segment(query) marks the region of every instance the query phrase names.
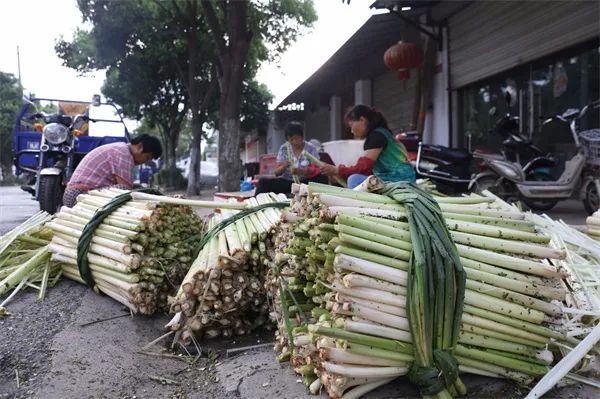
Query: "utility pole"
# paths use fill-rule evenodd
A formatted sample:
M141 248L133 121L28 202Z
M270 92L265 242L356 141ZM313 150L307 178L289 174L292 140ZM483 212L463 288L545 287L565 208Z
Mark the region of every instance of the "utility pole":
M22 86L21 77L20 57L19 45L17 45L17 54L18 72L18 77L19 85Z

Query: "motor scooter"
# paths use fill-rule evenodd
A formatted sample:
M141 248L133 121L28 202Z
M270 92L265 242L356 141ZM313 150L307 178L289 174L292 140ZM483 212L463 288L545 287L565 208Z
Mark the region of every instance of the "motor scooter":
M434 182L438 191L447 194L460 194L468 191L468 187L471 179L473 165L472 164L473 157L470 149L455 149L438 145L424 144L419 141L417 156L414 165L418 178L427 178Z
M553 168L557 166L557 160L549 153L545 154L541 149L534 144L532 139L519 131L519 117L507 114L497 122L495 128L490 131L490 133L498 133L503 139L501 153L506 160L522 165L526 175L529 177L528 180L544 180L542 175L539 179L531 174L537 174L550 176ZM476 152L474 156L479 158L480 152ZM510 98L509 93L506 97Z
M471 160L470 151L459 149L453 149L438 145L429 145L421 143L421 135L413 131L399 133L395 137L396 141L404 145L407 152L409 162L415 168L418 178L427 178L433 181L440 192L451 194L458 194L466 191L470 182L471 168Z
M546 157L536 157L524 165L518 162L509 160L505 157L482 154L477 155L486 165L488 170L475 176L469 185L470 190L479 191L488 189L505 200L510 201L522 200L530 208L538 210L549 210L559 201L574 197L582 200L587 212L591 214L600 206L599 196L600 190L600 129L595 129L582 132L578 132L577 121L583 117L591 106L597 106L597 102L584 107L581 111L577 109L571 109L562 114L548 119L543 123L542 128L549 123L554 122L569 130L575 146L575 151L573 156L565 162L564 170L558 178L545 174L534 172L545 167L554 167L556 162Z

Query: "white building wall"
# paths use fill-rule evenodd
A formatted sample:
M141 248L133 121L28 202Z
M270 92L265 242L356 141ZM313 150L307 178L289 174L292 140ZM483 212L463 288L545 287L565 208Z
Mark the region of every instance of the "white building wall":
M442 51L438 51L437 58L438 72L434 75L432 91L432 108L427 114L423 141L427 143L448 146L450 142L449 109L448 72L448 51L445 39Z
M357 105L361 104L370 106L372 103L372 81L369 79L362 79L355 82L354 100L354 104Z
M330 133L329 140L339 140L342 135L342 101L340 96L331 96L330 99L329 115L330 129Z

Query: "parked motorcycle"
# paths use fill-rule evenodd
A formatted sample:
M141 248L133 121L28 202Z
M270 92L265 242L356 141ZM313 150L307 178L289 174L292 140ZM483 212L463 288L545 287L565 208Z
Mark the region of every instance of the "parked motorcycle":
M472 191L481 191L488 189L508 201L522 200L530 208L538 210L549 210L559 201L574 197L582 200L587 212L591 214L600 206L598 194L600 190L600 130L596 129L578 133L577 121L583 117L591 106L596 104L591 104L581 110L571 109L561 115L550 118L543 123L542 128L551 123L555 123L563 128L568 129L575 145L575 153L565 164L563 173L557 178L544 171L556 171L556 162L551 158L542 156L534 158L523 166L520 162L510 160L505 157L491 156L484 154L477 155L484 162L488 170L475 176L469 186Z
M434 182L438 191L448 194L458 194L466 192L468 190L471 177L474 166L472 165L473 157L469 150L461 149L454 149L438 145L424 144L420 142L418 145L418 149L415 166L418 178L427 178Z
M45 125L42 132L39 150L39 161L40 167L33 194L37 196L40 205L40 209L53 214L62 205L62 198L64 191L64 184L69 180L74 169L74 154L75 136L73 132L86 122L86 118L81 114L74 117L59 114L49 115L38 113L33 115L33 119L43 119Z
M478 174L469 185L469 191L480 192L495 186L498 181L498 173L489 167L491 161L506 161L520 166L527 181L550 181L554 180L552 176L558 164L557 160L550 154L545 154L541 149L534 145L533 140L519 131L519 121L518 117L507 114L496 123L495 128L489 131L501 136L503 140L501 154L492 154L479 151L475 151L472 156L485 166L483 172ZM529 199L523 197L523 201L531 208L538 210L548 210L555 206L557 201L553 200ZM499 190L498 194L502 197L512 201L521 199L510 195L512 188L508 187L508 191ZM510 95L507 93L507 103L510 103ZM504 189L504 186L499 186L495 189Z
M115 109L120 121L94 118L90 118L86 115L78 114L73 116L59 113L49 115L39 112L34 101L26 99L22 109L17 119L14 144L14 162L18 174L25 174L27 184L20 187L25 191L31 193L40 205L40 209L54 214L62 204L64 190L79 161L90 151L100 145L118 141L129 141L129 134L123 120L120 108L112 103L100 103L100 96L94 96L94 101L90 104L96 106L107 105ZM122 124L124 131L124 135L120 137L91 137L84 134L85 126L90 122L109 122ZM34 124L40 127L41 132L27 129L34 121L44 121L42 130L42 124ZM36 110L33 114L29 112L30 106Z
M507 114L497 122L495 128L491 131L500 135L503 139L501 153L506 160L522 165L525 172L528 176L528 180L541 180L532 174L551 176L551 169L557 166L557 161L553 158L551 154L545 154L541 149L534 145L533 140L519 131L519 119L518 117ZM477 158L481 153L474 154Z

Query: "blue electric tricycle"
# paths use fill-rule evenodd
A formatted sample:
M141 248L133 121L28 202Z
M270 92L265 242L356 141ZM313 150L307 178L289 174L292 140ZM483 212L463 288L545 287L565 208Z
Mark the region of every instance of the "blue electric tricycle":
M122 109L114 103L101 103L99 95L95 95L91 103L86 102L37 98L24 99L24 103L16 120L13 147L13 157L17 175L22 175L24 183L20 188L32 194L39 203L40 209L54 214L62 204L62 199L65 187L81 159L92 150L104 144L129 141L129 133L124 123ZM48 114L39 111L40 101L58 103L58 112Z

